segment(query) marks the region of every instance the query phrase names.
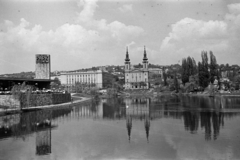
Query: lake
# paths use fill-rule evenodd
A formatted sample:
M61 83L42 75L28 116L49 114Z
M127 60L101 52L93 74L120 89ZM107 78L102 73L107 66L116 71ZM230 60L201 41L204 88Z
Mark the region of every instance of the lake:
M240 98L215 97L177 96L173 95L148 98L144 97L110 99L106 99L87 102L73 106L67 106L56 109L42 110L0 117L0 160L26 160L30 159L45 160L66 160L89 159L162 159L175 160L186 159L195 160L214 159L218 160L233 159L240 159Z

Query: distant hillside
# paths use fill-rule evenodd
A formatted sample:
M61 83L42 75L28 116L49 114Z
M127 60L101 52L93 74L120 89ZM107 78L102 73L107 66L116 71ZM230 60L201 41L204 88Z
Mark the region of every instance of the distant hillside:
M88 68L84 68L75 70L73 70L74 72L77 71L81 71L96 70L101 69L110 73L124 73L124 65L118 66L120 65L108 65L104 66L100 66ZM35 76L35 72L20 72L22 73L5 74L0 75L0 77L9 77L22 78L26 78L33 79ZM178 71L176 72L180 72L181 68L182 67L178 64L167 66L157 65L149 63L149 68L163 68L168 69L169 72L174 69ZM52 73L51 71L51 76L53 76L57 75L60 71L53 71ZM142 66L142 64L138 63L140 64L134 65L134 67L139 68L143 67Z
M6 74L0 75L0 77L6 77L17 78L21 78L34 79L35 75L35 72L20 72L22 73L18 73Z

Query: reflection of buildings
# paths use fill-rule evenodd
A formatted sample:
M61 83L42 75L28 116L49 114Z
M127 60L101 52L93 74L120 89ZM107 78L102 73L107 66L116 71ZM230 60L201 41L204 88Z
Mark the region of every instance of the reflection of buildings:
M50 154L51 152L51 128L48 129L44 131L41 131L36 133L36 154L39 155L43 155Z
M130 143L131 137L132 123L132 117L128 115L126 118L126 125L128 136L129 143ZM150 125L150 121L149 117L145 117L144 121L144 125L146 134L147 142L149 142L149 137Z
M57 127L57 124L55 124L51 123L51 121L57 118L61 117L65 117L71 113L72 109L70 108L61 108L63 109L46 110L42 110L34 112L28 112L20 114L10 115L0 117L3 121L0 125L0 139L12 137L22 138L25 139L25 137L32 134L36 132L36 154L42 155L41 154L41 146L45 144L49 146L50 148L47 150L44 149L45 153L49 153L51 152L51 141L51 129ZM39 149L40 146L40 151Z
M3 121L0 124L0 139L12 137L20 138L24 139L29 135L36 133L36 155L40 155L38 156L49 154L51 153L51 129L57 127L57 125L52 123L52 120L62 117L66 117L71 114L72 109L70 108L61 108L63 109L46 110L42 110L34 112L28 112L20 114L10 115L0 117ZM58 121L54 122L57 123Z
M126 115L129 116L136 118L139 117L141 120L144 117L149 116L150 112L150 106L149 108L150 99L148 98L138 98L132 99L128 98L130 99L125 99L125 103L127 108L126 111Z
M182 119L186 130L192 133L196 133L201 128L205 130L205 140L217 139L220 133L221 126L224 126L224 118L230 118L239 115L239 113L231 112L222 112L217 108L213 108L217 106L218 102L214 104L212 109L210 105L216 100L214 98L204 101L200 99L191 98L180 99L182 100L172 99L166 101L163 99L156 100L147 98L128 98L126 99L106 99L106 101L95 101L78 104L74 107L67 107L59 109L49 110L44 110L0 117L0 139L6 138L14 136L14 137L23 138L31 134L36 133L36 154L41 155L42 152L46 154L51 152L50 143L51 145L51 128L56 127L58 123L71 119L89 118L94 119L126 119L126 125L129 139L130 141L132 129L134 126L134 120L143 120L142 124L145 129L147 139L150 137L150 122L160 118L165 118ZM223 103L227 105L224 106L236 107L239 101L235 99L230 100L224 99ZM201 111L197 111L193 108L201 108L198 106L203 106ZM47 125L49 121L51 121L51 125Z

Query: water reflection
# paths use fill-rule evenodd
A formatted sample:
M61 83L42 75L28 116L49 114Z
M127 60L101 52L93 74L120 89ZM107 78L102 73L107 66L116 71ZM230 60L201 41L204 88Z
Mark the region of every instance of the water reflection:
M10 115L0 117L0 140L7 139L5 138L13 137L17 139L22 139L24 142L31 134L36 133L36 155L43 155L50 154L51 152L51 132L52 128L56 128L58 124L52 124L52 120L58 118L63 117L68 114L71 113L72 108L61 108L63 109L47 110L42 110L34 112L29 112L20 114Z
M36 133L36 155L43 155L50 154L51 152L51 128L48 129L44 131L40 131Z
M145 125L146 136L148 143L149 141L149 137L150 125L150 121L147 117L144 122L146 123L144 123Z
M123 120L126 137L126 140L131 143L136 135L133 134L136 127L139 126L138 121L142 126L147 144L152 132L156 132L156 128L154 129L154 121L159 123L162 120L176 120L183 124L185 130L193 135L202 131L204 132L204 137L206 141L213 140L217 140L219 137L221 129L224 127L226 119L230 119L235 117L240 116L240 100L236 98L227 98L217 97L213 98L205 97L195 97L185 96L181 97L173 96L160 96L162 97L148 98L129 98L125 99L121 98L115 99L108 99L80 104L76 106L49 110L41 110L34 112L29 112L20 114L10 115L0 117L0 141L12 137L15 139L21 139L25 142L30 135L35 135L36 156L51 154L52 152L52 139L53 137L52 130L55 129L64 122L79 121L87 119L91 119L99 121L104 120L104 121ZM171 123L168 125L175 125Z
M230 117L231 117L237 114L230 113L214 112L192 112L187 111L183 112L184 125L186 130L189 131L194 134L195 133L197 132L199 127L199 122L201 127L201 128L205 130L205 138L206 140L210 140L212 139L216 140L219 135L220 130L221 129L219 128L224 126L224 114Z
M130 143L131 136L132 122L132 118L131 117L127 117L126 122L127 131L128 135L129 139L128 137Z

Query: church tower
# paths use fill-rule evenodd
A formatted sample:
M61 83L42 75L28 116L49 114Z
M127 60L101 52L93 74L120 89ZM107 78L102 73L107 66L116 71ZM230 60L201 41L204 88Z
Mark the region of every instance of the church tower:
M125 70L130 70L130 61L128 52L128 48L127 46L126 52L125 65Z
M144 70L148 70L148 60L145 47L144 45L144 51L143 64L143 68Z

